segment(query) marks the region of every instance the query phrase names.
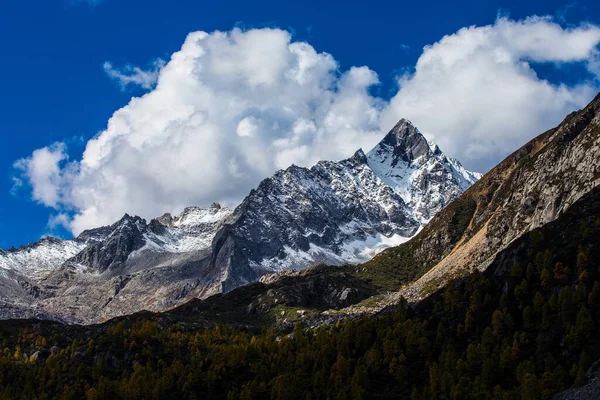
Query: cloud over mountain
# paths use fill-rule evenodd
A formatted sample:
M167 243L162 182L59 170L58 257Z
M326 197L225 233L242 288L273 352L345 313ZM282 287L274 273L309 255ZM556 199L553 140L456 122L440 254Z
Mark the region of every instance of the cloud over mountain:
M105 130L89 141L80 160L68 161L61 143L34 152L30 157L16 162L19 173L32 187L34 199L62 213L73 213L72 220L61 219L73 232L112 222L126 212L151 217L192 204L204 205L216 200L234 204L266 176L293 163L308 166L321 159L342 159L361 147L368 151L401 116L411 119L430 138L436 140L447 153L460 159L468 168L484 170L534 134L555 124L565 113L586 104L596 89L592 81L571 86L539 79L531 64L536 63L579 63L597 72L600 28L586 25L565 29L547 18L532 18L519 22L501 18L492 26L465 28L425 48L412 73L399 78L399 91L390 101L372 96L368 89L379 83L377 73L363 66L342 71L331 54L319 53L308 43L293 41L289 32L277 29L263 29L189 33L181 49L156 70L155 88L113 113ZM155 79L134 79L142 70L131 66L127 72L116 70L110 64L107 72L123 83L152 87Z
M38 150L28 159L17 162L34 188L34 198L53 208L60 204L78 210L70 226L76 233L87 227L108 223L127 211L149 217L191 205L217 200L226 202L237 201L262 179L277 169L296 164L311 164L323 158L341 158L361 145L368 146L378 140L379 116L383 103L368 94L368 87L378 82L377 74L365 67L353 68L341 74L332 55L317 52L307 43L292 42L289 32L275 29L242 31L235 29L229 32L194 32L187 37L182 47L160 71L155 89L114 113L106 129L88 143L81 160L69 163L60 170L57 165L64 160L51 148ZM56 162L49 175L39 174L37 166L48 161Z
M493 166L509 153L534 135L556 125L567 113L584 106L597 93L600 70L597 66L600 58L597 46L600 41L600 27L588 25L565 29L548 18L533 17L522 21L515 21L504 18L498 19L494 25L464 28L432 45L425 47L412 73L399 78L400 89L392 100L383 120L383 126L390 126L400 117L411 119L429 138L435 141L448 153L460 159L466 166L483 172ZM563 69L573 64L580 64L589 71L588 77L574 86L558 82L550 82L539 77L534 69L536 63Z

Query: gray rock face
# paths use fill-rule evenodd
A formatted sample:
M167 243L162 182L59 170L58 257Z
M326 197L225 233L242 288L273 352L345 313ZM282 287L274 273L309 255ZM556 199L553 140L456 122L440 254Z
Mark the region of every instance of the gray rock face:
M126 214L122 219L110 227L110 234L107 235L100 241L92 243L69 261L83 265L103 273L107 269L117 268L126 261L131 253L143 247L145 243L144 234L148 229L145 221L139 217L132 217Z
M86 231L73 241L62 241L55 239L44 239L37 243L8 251L0 253L0 313L1 318L50 318L68 322L88 323L102 321L114 316L132 313L145 309L156 311L171 308L195 296L191 291L202 289L204 281L202 275L209 259L212 239L232 211L216 204L208 208L188 207L178 216L164 216L148 223L141 218L127 215L113 225Z
M478 175L467 171L456 161L448 158L434 145L428 142L410 122L402 119L371 152L357 151L353 157L339 162L323 161L310 168L292 166L262 181L233 212L214 203L210 208L188 207L178 216L166 214L147 223L143 218L126 215L113 225L85 231L74 242L57 241L45 246L55 248L71 243L70 250L47 257L47 268L39 272L24 256L22 262L6 269L4 279L0 274L0 286L10 288L10 297L0 297L0 317L13 317L18 313L81 323L99 322L112 317L142 310L160 311L168 309L194 298L204 298L258 280L262 275L302 269L315 264L342 265L366 260L381 250L406 240L417 232L423 223L477 180ZM339 301L354 297L354 293L341 291L336 295ZM0 256L0 264L9 257L4 251Z
M265 273L303 268L309 263L343 264L356 258L350 248L344 246L354 241L365 241L370 237L380 234L391 236L395 234L410 238L420 226L400 196L382 183L364 161L360 150L353 158L338 163L322 161L310 169L293 166L263 181L256 190L252 191L235 213L235 220L224 234L223 247L216 243L214 264L217 268L223 251L230 254L232 258L230 263L238 268L244 264L249 275L240 277L246 282L239 281L240 275L226 271L223 290L228 290L242 283L253 281ZM233 241L234 247L226 246Z
M378 152L383 148L391 148L392 166L394 167L402 162L409 164L420 157L429 156L432 150L424 137L419 132L417 128L408 121L402 118L394 127L391 131L381 142L374 152Z

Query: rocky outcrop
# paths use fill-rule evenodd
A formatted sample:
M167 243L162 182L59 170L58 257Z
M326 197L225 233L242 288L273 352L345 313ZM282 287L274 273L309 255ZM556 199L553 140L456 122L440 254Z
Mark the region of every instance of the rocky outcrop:
M115 269L125 263L131 253L142 248L146 243L144 236L147 229L146 221L138 217L132 217L126 214L122 219L110 227L110 234L105 237L104 240L92 243L70 260L70 262L80 264L99 272L103 272L110 269Z

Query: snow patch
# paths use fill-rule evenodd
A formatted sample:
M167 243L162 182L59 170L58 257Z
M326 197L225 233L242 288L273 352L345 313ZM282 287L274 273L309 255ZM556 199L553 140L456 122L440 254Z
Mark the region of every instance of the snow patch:
M356 264L368 261L382 251L388 248L397 246L406 242L414 236L407 237L396 234L389 236L389 237L382 234L378 234L369 237L365 240L357 240L344 244L341 251L341 257L347 260L351 263Z
M149 251L157 253L182 253L202 251L210 248L213 240L218 230L222 226L222 222L232 214L233 210L214 205L209 208L193 207L188 207L178 216L174 217L166 216L159 219L164 226L164 233L158 234L147 230L144 236L145 245L141 248L133 252L129 255L128 259L134 259Z
M39 279L60 267L66 261L74 256L86 247L84 243L73 241L63 241L51 238L45 238L36 243L22 247L13 251L2 251L0 254L0 268L6 270L11 270L19 273L29 278Z

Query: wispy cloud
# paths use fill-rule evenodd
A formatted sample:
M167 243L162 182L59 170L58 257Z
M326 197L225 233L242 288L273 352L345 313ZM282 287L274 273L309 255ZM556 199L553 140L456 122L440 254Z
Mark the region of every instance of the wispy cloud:
M13 184L11 188L10 193L13 196L17 196L17 195L19 191L23 186L23 180L17 177L12 177Z
M137 66L127 65L122 68L116 68L109 62L105 62L103 65L103 69L109 77L118 82L122 90L124 90L130 85L136 85L148 90L153 88L157 81L161 69L165 66L165 61L158 59L151 63L148 69L144 70Z
M72 0L69 2L73 5L86 4L92 7L93 7L97 6L103 2L103 0Z
M53 232L58 228L68 229L69 227L70 221L70 217L65 213L58 213L58 214L50 216L47 225L48 228Z
M575 2L571 3L569 3L564 5L556 12L556 16L557 20L563 23L567 23L567 14L573 9L580 8L580 6Z

